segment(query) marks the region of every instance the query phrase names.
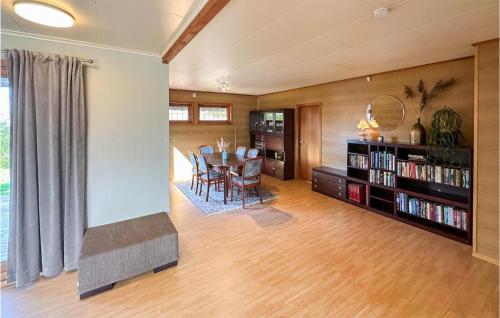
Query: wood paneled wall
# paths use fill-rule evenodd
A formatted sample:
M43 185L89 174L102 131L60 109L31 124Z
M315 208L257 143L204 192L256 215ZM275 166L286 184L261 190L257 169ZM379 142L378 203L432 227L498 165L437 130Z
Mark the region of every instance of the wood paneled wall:
M366 107L372 98L381 94L387 94L394 95L402 100L406 109L406 116L402 126L395 130L381 133L387 140L408 141L410 128L415 122L416 115L415 108L418 102L418 98L408 100L403 97L404 84L415 88L419 79L423 79L429 91L438 79L456 78L456 84L443 93L433 101L428 111L424 114L422 123L429 134L431 117L434 112L445 105L449 106L459 113L463 119L463 125L462 130L465 136L464 144L473 145L474 79L474 57L460 59L432 64L378 74L371 76L371 82L367 82L365 77L351 79L276 93L258 96L258 108L263 109L281 107L295 107L299 104L322 102L322 164L327 166L346 169L346 139L358 138L357 122L364 117Z
M182 155L187 161L187 151L191 150L196 153L200 145L209 144L216 146L216 141L222 137L226 140L231 141L231 147L234 151L235 137L237 145L244 145L248 147L249 143L249 112L256 109L257 105L257 96L201 92L196 92L196 97L192 97L193 91L179 90L171 89L169 92L170 100L174 101L218 103L231 103L233 112L232 116L233 120L232 125L197 124L199 125L170 123L170 174L171 178L177 176L185 175L185 171L179 171L180 168L185 170L186 166L181 163L182 159L177 156Z
M482 43L476 45L475 76L475 155L474 206L475 213L474 224L474 255L498 264L499 260L499 59L499 44L496 40Z

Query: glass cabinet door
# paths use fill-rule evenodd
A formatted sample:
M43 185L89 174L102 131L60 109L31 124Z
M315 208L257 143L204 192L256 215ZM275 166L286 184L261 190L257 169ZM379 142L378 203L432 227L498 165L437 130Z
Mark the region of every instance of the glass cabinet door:
M257 112L250 112L249 125L250 132L251 131L260 131L258 130L259 122L259 113Z
M276 112L275 115L275 133L279 134L283 134L284 132L284 113L282 112Z
M267 112L265 113L264 114L265 124L266 130L264 130L268 133L274 133L275 129L274 114L273 112Z

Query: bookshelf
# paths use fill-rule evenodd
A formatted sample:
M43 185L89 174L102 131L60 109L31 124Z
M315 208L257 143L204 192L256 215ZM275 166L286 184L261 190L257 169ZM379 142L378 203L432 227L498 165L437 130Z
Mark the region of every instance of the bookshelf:
M318 167L313 169L313 190L325 194L397 220L466 244L472 244L472 147L459 147L452 153L447 153L446 149L439 147L431 147L406 143L383 143L372 141L348 140L347 145L347 164L346 170L333 169L328 167ZM334 192L329 191L329 185L334 185ZM336 184L329 178L335 178ZM359 191L364 191L360 197Z

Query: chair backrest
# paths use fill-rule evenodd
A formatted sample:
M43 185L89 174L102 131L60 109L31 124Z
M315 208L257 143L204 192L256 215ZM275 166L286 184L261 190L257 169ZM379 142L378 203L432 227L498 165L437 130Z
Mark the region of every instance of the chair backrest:
M197 169L198 167L198 166L195 155L192 151L188 151L189 158L193 169Z
M250 158L257 158L259 153L259 150L255 148L249 148L247 153L247 157Z
M249 158L244 160L243 166L242 175L244 179L256 177L261 175L262 162L262 158Z
M201 154L212 154L216 151L215 150L214 146L210 145L201 145L203 146L199 146L200 155Z
M208 173L208 165L205 159L204 155L201 154L197 156L198 162L198 166L199 170L203 173Z
M245 156L246 151L246 147L244 146L238 146L236 150L236 155L243 156Z

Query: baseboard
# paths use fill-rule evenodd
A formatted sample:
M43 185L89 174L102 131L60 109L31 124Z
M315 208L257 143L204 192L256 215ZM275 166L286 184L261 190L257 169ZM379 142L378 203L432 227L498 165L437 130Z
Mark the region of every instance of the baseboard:
M476 253L477 252L473 252L472 255L477 258L488 262L494 264L498 266L500 265L498 259L491 258L491 257Z

